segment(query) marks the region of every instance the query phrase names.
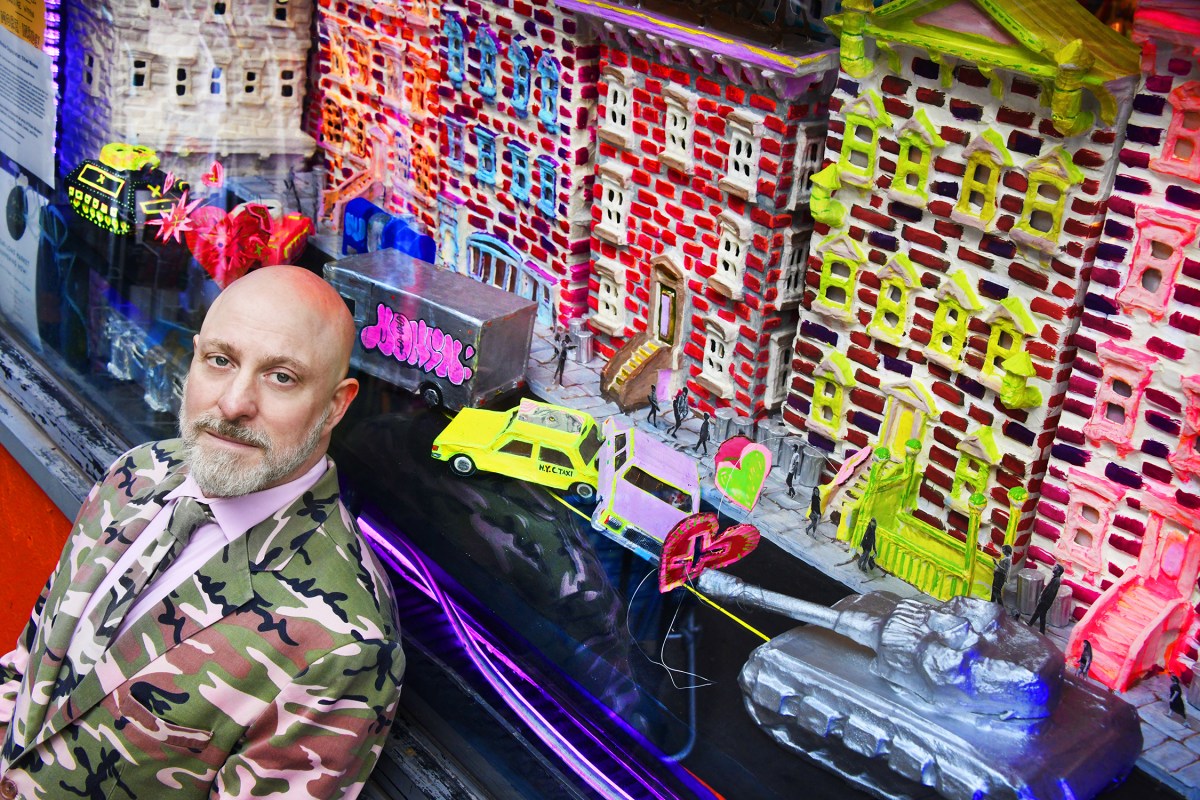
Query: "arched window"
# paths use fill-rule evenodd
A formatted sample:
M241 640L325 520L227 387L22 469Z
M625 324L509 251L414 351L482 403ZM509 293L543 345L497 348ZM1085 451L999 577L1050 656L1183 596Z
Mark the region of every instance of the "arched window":
M560 75L560 67L558 61L547 53L543 53L537 66L540 78L541 104L539 111L539 119L547 125L557 124Z
M513 85L511 102L513 111L518 117L527 117L531 90L531 61L529 49L517 40L510 46L509 53L512 65Z
M484 25L479 28L476 38L480 54L480 79L479 92L489 102L494 101L497 89L497 79L496 74L498 54L498 41L488 26Z
M448 77L456 89L460 89L463 81L465 56L463 29L461 23L456 15L450 14L447 18L445 27L447 43L447 51Z

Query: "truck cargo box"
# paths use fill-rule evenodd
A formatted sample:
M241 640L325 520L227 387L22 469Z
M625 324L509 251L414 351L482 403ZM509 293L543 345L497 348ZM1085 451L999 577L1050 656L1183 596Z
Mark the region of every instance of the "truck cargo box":
M325 276L346 301L353 314L359 335L352 356L352 366L421 396L432 405L444 405L451 409L482 406L502 394L523 386L537 307L535 303L454 272L442 270L398 251L388 249L348 257L325 265Z

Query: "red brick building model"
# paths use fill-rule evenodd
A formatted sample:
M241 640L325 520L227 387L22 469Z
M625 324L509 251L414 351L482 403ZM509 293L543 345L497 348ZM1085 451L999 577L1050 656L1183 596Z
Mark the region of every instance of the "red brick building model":
M492 2L453 0L441 6L442 77L436 89L441 101L441 187L436 234L440 264L538 302L542 324L564 324L585 313L589 261L588 200L591 184L591 135L595 102L598 49L579 28L574 12L547 0Z
M1070 660L1088 639L1095 653L1091 674L1112 688L1123 689L1153 667L1171 659L1172 648L1193 619L1200 558L1200 347L1200 241L1200 67L1195 56L1200 43L1200 20L1167 10L1165 3L1142 2L1132 38L1142 46L1144 83L1135 98L1079 331L1073 339L1077 353L1042 494L1030 555L1039 562L1061 561L1067 568L1065 579L1088 610L1075 629L1067 651Z
M888 449L861 464L859 482L874 476L875 495L856 497L856 479L827 490L827 510L842 512L842 536L855 543L871 517L879 518L879 563L935 596L987 591L991 559L976 559L975 536L991 555L1006 540L1023 556L1074 356L1069 337L1078 323L1116 161L1120 128L1138 79L1137 49L1069 0L1042 3L899 0L875 9L868 0L846 0L842 14L826 20L841 37L841 73L831 106L826 168L815 177L811 204L816 221L796 348L795 376L784 417L839 463L863 447Z
M724 407L755 418L780 405L785 397L800 295L800 281L812 223L807 212L807 183L822 151L828 95L836 72L836 50L802 39L773 48L654 13L588 0L565 0L564 5L590 14L601 41L600 68L601 92L592 215L593 269L588 298L589 327L595 332L598 353L609 362L601 377L601 391L627 409L642 405L661 370L673 370L670 390L687 385L693 407L708 413Z
M310 106L310 122L325 157L327 176L320 222L327 228L340 229L345 203L357 197L366 197L392 213L413 217L429 231L435 229L438 185L438 121L441 111L437 89L440 62L437 33L440 6L424 0L383 0L379 2L355 2L351 0L321 0L318 7L318 75L315 81L316 95Z

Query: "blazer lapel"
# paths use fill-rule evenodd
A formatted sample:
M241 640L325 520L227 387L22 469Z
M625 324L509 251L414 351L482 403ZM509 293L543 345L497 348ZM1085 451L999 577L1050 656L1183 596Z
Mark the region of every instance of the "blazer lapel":
M211 625L232 614L253 597L245 537L240 537L218 552L193 575L137 620L119 636L66 700L49 717L34 745L50 737L90 710L106 696L177 646Z
M69 576L60 575L47 598L30 663L30 674L25 677L32 694L47 699L29 703L27 710L18 708L15 717L19 719L23 710L27 713L25 724L18 729L14 742L20 747L27 747L45 723L59 712L86 676L75 675L64 657L86 603L116 561L162 508L164 496L182 483L184 476L177 472L159 484L146 488L127 502L106 504L105 508L114 507L112 516L103 513L88 519L80 519L72 537L92 541L91 546L72 553Z

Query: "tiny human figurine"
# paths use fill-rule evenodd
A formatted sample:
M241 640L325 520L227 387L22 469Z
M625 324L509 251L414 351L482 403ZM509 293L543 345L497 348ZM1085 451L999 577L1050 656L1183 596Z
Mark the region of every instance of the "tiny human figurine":
M1002 558L998 560L994 568L991 596L991 602L999 604L1003 602L1003 591L1011 566L1012 547L1007 544L1001 545Z
M1170 677L1170 684L1168 698L1169 709L1171 713L1183 719L1186 719L1186 709L1183 697L1182 687L1178 675L1172 674Z
M660 410L657 395L657 385L652 383L648 396L649 410L647 420L650 424L657 428L657 417Z
M556 369L554 379L556 385L561 386L565 369L568 354L570 350L575 349L575 345L569 342L567 334L560 326L557 329L554 337L555 347Z
M871 518L860 542L861 553L858 559L858 568L866 574L875 566L876 534L876 518Z
M810 499L810 503L808 527L808 535L815 536L816 530L821 518L821 499L819 487L813 486ZM872 535L874 529L871 527Z
M789 498L795 498L794 480L798 471L800 460L800 453L798 445L793 445L792 452L785 480L787 488L787 494Z
M704 413L702 422L697 441L692 451L698 451L702 448L705 455L707 455L707 446L710 436L710 422L711 418L708 413Z
M677 432L690 413L690 409L688 405L688 391L686 387L682 387L675 395L672 402L672 410L674 415L675 421L673 426L669 432L672 437L676 437Z
M1092 648L1090 641L1085 639L1083 642L1079 658L1077 662L1077 675L1083 678L1087 678L1089 674L1093 655Z
M1061 564L1056 564L1053 569L1051 579L1041 592L1034 612L1027 623L1032 626L1035 621L1039 622L1040 633L1045 634L1046 616L1058 593L1064 568Z

